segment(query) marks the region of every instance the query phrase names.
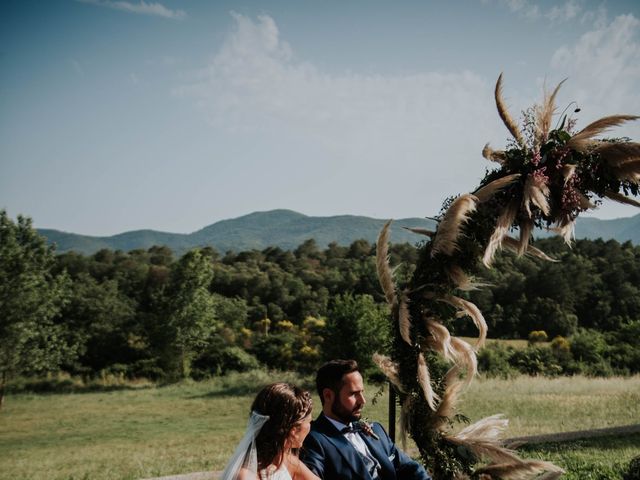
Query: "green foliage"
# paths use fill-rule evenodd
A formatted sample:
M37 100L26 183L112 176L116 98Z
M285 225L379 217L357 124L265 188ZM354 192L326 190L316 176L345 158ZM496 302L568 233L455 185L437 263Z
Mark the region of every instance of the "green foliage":
M374 369L372 355L377 352L383 353L390 336L387 306L376 303L371 295L355 295L347 293L336 296L331 304L328 316L324 354L327 359L343 358L348 357L356 360L364 372L368 372Z
M548 340L548 336L546 332L543 330L536 330L538 331L533 331L529 333L528 337L529 343L533 344L536 343L546 342Z
M12 221L4 210L0 210L0 406L2 403L5 383L8 378L17 375L26 375L55 370L64 362L73 357L75 353L73 346L68 344L65 326L55 322L68 298L69 288L69 278L64 274L53 275L51 271L55 259L52 248L47 247L43 238L39 236L33 228L30 219L19 216L16 222Z

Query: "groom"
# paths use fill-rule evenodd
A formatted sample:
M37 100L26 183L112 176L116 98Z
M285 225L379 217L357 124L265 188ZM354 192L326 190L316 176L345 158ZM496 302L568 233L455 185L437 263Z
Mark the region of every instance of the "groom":
M325 364L317 371L316 386L324 410L312 424L310 434L306 437L301 454L302 459L309 468L322 479L331 480L349 479L382 480L409 479L414 480L431 480L429 476L421 465L411 459L397 448L379 423L373 423L370 428L362 429L359 421L365 403L363 379L355 360L334 360Z

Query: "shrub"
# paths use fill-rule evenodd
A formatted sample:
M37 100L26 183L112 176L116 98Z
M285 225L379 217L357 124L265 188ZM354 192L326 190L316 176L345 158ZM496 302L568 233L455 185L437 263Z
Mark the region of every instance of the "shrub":
M533 331L529 333L528 338L529 343L533 344L536 343L546 342L548 340L548 336L546 332L543 330L539 330L537 331Z
M510 347L506 347L497 342L489 345L480 351L477 356L478 364L478 370L488 377L498 377L507 378L513 375L515 371L510 364L509 360L514 350Z
M522 373L534 375L556 376L562 373L562 368L557 361L549 347L534 346L530 346L523 350L518 350L514 351L509 360L511 366L515 368Z

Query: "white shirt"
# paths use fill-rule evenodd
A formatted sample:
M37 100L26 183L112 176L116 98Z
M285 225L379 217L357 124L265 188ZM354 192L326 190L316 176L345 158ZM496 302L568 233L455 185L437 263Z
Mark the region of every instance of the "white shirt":
M360 435L353 431L342 434L345 436L345 437L354 447L361 455L370 459L374 462L379 465L379 463L371 453L366 444ZM338 430L340 433L344 428L351 427L351 424L344 424L327 416L323 414ZM373 476L376 478L377 474Z

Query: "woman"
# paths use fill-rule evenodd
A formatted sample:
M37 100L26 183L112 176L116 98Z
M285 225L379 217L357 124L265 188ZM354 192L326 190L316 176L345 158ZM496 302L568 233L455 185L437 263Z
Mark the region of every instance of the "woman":
M312 402L310 394L291 384L283 383L274 383L263 388L256 397L251 408L251 413L246 433L228 464L222 476L222 480L320 480L299 459L297 453L310 429Z

